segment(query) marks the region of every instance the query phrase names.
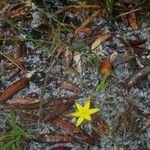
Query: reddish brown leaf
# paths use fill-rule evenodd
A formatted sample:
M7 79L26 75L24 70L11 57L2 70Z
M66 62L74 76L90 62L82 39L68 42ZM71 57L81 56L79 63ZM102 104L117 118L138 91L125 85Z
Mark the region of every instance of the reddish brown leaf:
M74 96L69 96L57 97L53 97L47 101L46 105L48 105L48 104L53 107L54 106L61 104L64 100L65 101L69 103L69 102L74 101L79 98L78 97L77 95L72 95Z
M150 47L133 47L133 48L135 51L144 52L150 52Z
M14 112L17 113L18 117L19 115L20 121L32 123L37 123L39 118L38 116L33 114L24 112L23 111L21 112Z
M110 61L109 58L105 58L102 62L101 67L101 71L100 71L102 75L103 75L112 71L112 66Z
M68 81L64 81L58 85L58 88L65 90L67 90L71 91L75 93L80 93L81 91L81 89L76 85L75 84Z
M130 27L131 27L133 31L137 31L138 28L136 16L135 12L132 12L128 14L127 17L128 23ZM135 9L131 8L130 11L134 10Z
M46 114L44 117L43 121L46 122L46 121L50 121L54 119L58 116L62 114L63 113L73 105L76 98L74 96L74 100L73 98L68 100L67 100L64 98L62 102L58 102L57 100L56 105L55 102L52 103L54 104L55 104L52 108L50 108L50 109Z
M3 3L0 3L0 10L2 10L5 6Z
M65 50L65 48L59 48L55 50L54 53L58 58Z
M64 146L60 146L58 147L50 149L52 150L71 150L72 148Z
M105 121L101 118L100 117L99 115L95 114L93 116L93 126L95 130L96 133L95 134L97 133L99 135L103 135L108 136L109 134L109 130L108 126L107 126Z
M134 40L126 39L126 42L125 39L122 37L118 37L118 38L124 45L129 46L129 45L133 47L136 47L144 44L146 41L145 39L136 39ZM127 42L128 42L128 43L127 44Z
M26 76L19 80L18 80L7 88L4 92L0 94L0 102L4 101L11 97L18 92L27 86L29 82L30 77L31 78L35 71L32 71L27 74L26 75Z
M4 92L0 94L0 102L4 101L11 97L15 94L23 89L27 86L29 82L29 78L25 77L17 81L8 87Z
M62 130L63 131L65 135L70 135L74 137L75 139L80 140L78 139L85 141L87 143L91 144L95 144L95 140L85 131L81 129L78 127L77 127L72 123L66 119L61 117L57 117L55 120L54 119L52 123L55 124L53 125Z
M147 66L138 70L130 77L129 78L126 82L127 87L130 87L136 85L134 84L138 84L136 83L141 79L142 79L148 75L149 73L150 75L150 65Z
M138 39L134 40L129 40L129 44L132 46L137 46L142 45L147 41L144 39Z
M58 134L41 134L43 135L37 134L36 137L36 141L44 143L56 144L57 143L72 143L74 139L70 136L66 136Z

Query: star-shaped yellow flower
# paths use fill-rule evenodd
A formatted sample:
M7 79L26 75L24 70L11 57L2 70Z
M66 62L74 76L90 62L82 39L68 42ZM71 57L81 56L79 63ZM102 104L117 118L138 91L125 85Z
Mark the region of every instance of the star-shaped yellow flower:
M76 109L77 107L78 111L70 114L75 117L79 117L76 124L77 127L82 123L84 119L88 121L91 121L91 114L93 114L100 110L100 109L95 108L91 109L89 109L90 107L90 101L89 99L83 107L78 103L76 101L75 105L76 103Z

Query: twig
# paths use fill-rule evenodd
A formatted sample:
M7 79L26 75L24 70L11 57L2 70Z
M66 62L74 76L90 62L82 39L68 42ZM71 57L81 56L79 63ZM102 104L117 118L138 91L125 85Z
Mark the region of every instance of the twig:
M118 18L128 14L135 12L141 9L138 8L133 10L132 10L121 14L115 17Z

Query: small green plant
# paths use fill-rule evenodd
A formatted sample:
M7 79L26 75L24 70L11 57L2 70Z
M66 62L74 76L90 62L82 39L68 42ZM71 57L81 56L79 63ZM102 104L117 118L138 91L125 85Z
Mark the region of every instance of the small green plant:
M110 75L110 72L109 72L105 74L99 82L96 87L96 91L99 92L102 90L103 93L107 87L108 83L108 79Z
M105 1L105 5L108 12L108 13L112 14L113 8L115 1L116 0L103 0Z
M9 117L8 121L11 128L11 130L7 132L0 137L0 150L20 150L25 148L25 144L26 142L24 141L31 139L35 138L34 137L31 133L19 126L16 121L16 116L15 116L11 114Z

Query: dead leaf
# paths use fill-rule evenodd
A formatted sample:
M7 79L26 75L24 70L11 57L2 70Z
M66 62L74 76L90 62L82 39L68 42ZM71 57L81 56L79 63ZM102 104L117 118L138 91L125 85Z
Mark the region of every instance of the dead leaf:
M101 71L100 71L102 76L107 73L110 73L112 70L112 66L110 61L109 58L105 58L102 62L101 67Z
M98 37L94 42L91 47L92 50L96 49L100 44L106 41L112 37L112 34L108 33L109 34L105 34Z
M29 78L25 77L17 81L8 87L4 92L0 94L0 102L4 101L11 97L15 94L23 89L27 86L29 82Z
M0 10L2 10L5 6L3 3L0 3Z
M6 102L11 105L16 105L14 106L18 105L16 106L22 106L20 105L26 106L30 105L39 104L40 102L40 100L39 99L35 99L23 98L14 98L16 99L12 99Z
M75 139L79 140L83 140L87 143L91 144L95 144L95 142L94 138L91 137L87 132L82 129L81 129L78 127L77 127L72 123L66 119L61 117L57 117L52 123L58 128L62 131L63 131L65 135L70 135L74 137Z
M50 149L53 150L71 150L72 148L71 147L63 146L59 146L55 148Z
M23 89L29 84L29 80L32 76L34 73L34 71L32 71L27 74L26 75L26 76L19 80L18 80L8 87L4 92L0 94L0 102L2 102L13 96L15 94Z
M32 113L28 113L21 111L19 112L14 112L18 114L17 115L19 116L21 122L24 121L22 122L27 122L31 124L32 123L37 123L39 118L39 116L35 115Z
M61 143L73 143L74 139L70 136L65 136L60 134L56 134L52 133L54 134L36 134L35 137L37 142L48 143L52 144Z
M71 91L75 93L80 93L81 91L81 89L76 85L75 84L68 81L65 81L61 82L58 86L58 88L65 90L67 90Z
M51 109L47 111L49 112L46 112L44 117L43 120L45 122L54 120L54 119L63 113L65 113L65 111L71 107L74 103L74 102L76 99L76 97L72 97L70 100L70 98L66 99L65 97L61 99L63 100L59 102L60 101L56 101L56 103L53 101L50 102L51 101L49 101L52 107L53 108L49 108Z
M133 31L137 31L138 27L137 23L136 12L132 12L127 15L127 20L129 25L132 29ZM134 10L133 6L130 10L130 11Z
M93 134L97 134L96 133L100 136L103 135L104 136L108 136L109 134L109 129L107 125L106 124L106 123L99 115L95 114L93 116L93 122L94 132L97 132Z

